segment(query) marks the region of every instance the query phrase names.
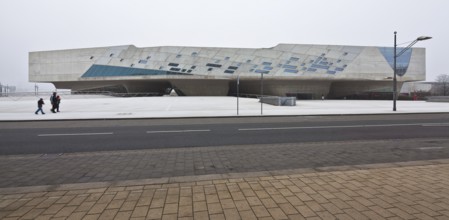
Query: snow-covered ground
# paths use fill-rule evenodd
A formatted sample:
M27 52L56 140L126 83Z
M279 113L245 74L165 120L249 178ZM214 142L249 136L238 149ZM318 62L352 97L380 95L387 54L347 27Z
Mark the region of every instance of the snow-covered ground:
M45 102L44 109L45 115L35 115L38 97L34 96L6 97L0 97L0 121L25 120L50 120L73 119L103 119L126 118L162 118L185 117L222 117L237 116L237 97L182 97L174 96L152 97L130 97L126 98L95 95L63 95L59 113L51 113L49 97L43 96ZM410 113L449 112L449 103L442 103L419 101L397 101L397 112L392 111L393 101L353 100L297 100L296 106L275 106L263 104L263 116L284 115L323 115L346 114L377 114ZM261 105L258 99L248 98L239 98L239 116L261 116Z

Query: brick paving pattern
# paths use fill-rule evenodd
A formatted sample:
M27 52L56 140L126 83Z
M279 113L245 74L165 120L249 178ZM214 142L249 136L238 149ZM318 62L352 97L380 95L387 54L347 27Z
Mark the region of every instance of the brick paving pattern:
M83 184L79 184L79 189L75 186L62 187L52 190L12 193L0 192L0 219L8 220L19 219L246 219L357 219L449 219L449 165L447 161L429 165L379 168L297 173L293 172L287 175L281 175L238 178L229 178L189 181L185 180L175 183L153 184L112 184L106 187L93 187L82 189Z
M382 140L331 142L258 145L251 145L170 149L157 149L126 151L104 152L75 153L60 155L34 155L0 156L0 187L8 187L95 182L116 181L155 178L181 176L253 172L333 166L354 165L437 159L449 158L449 139L408 139L406 140Z

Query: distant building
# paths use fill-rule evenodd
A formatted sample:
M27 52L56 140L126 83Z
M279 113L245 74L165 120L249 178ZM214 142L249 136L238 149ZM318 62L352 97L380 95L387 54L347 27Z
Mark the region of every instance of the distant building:
M96 48L33 52L29 52L29 78L30 82L53 83L57 89L71 89L75 91L108 91L132 93L153 93L162 94L173 88L179 95L198 96L216 96L235 95L237 80L239 78L239 92L249 94L261 94L261 77L263 73L263 95L275 95L279 96L292 95L300 97L319 98L323 95L329 98L339 98L367 92L391 92L393 71L393 47L319 45L280 44L271 48L250 49L242 48L221 48L169 46L138 48L132 45ZM397 59L399 89L403 82L425 80L425 48L411 48Z
M406 82L408 83L404 83L400 91L400 93L405 94L412 95L415 93L429 93L429 95L432 91L432 89L436 83L434 82Z

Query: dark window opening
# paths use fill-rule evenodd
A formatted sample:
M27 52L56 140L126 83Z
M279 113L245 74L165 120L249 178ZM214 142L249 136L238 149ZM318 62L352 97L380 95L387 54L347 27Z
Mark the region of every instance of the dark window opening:
M270 62L263 62L262 65L266 65L269 66L273 64Z
M183 55L178 54L177 53L176 58L179 58Z
M172 66L176 67L180 64L176 63L169 63L168 66Z
M237 66L229 66L228 69L235 70L239 69L238 68Z
M224 73L234 73L234 71L232 70L225 70Z
M121 58L120 61L121 62L125 59Z
M226 57L223 59L228 60L230 59L230 57Z
M186 73L191 73L193 71L190 69L186 71L188 72Z
M211 67L215 67L219 68L223 66L219 64L217 64L207 63L206 66Z
M111 57L115 54L111 53L110 56Z
M169 69L172 71L179 71L182 69L180 68L173 67Z
M186 69L182 69L181 72L186 72Z
M94 57L95 56L90 56L91 61Z
M212 68L208 68L207 72L208 71L212 71L214 69Z
M191 66L191 69L195 69L197 67L195 66Z

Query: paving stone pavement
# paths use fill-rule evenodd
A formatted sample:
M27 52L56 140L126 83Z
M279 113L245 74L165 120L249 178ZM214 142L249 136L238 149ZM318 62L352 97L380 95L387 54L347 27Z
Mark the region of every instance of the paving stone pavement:
M356 165L439 159L449 158L449 139L420 139L355 141L304 143L206 147L199 147L176 149L157 149L124 151L75 153L60 155L28 155L0 156L0 188L11 187L96 182L118 181L167 177L190 176L217 174L273 171L289 169L309 168L313 169L330 166Z
M322 168L320 172L308 169L287 170L271 176L264 172L231 175L226 178L222 175L211 175L179 178L174 181L164 178L132 181L74 184L44 187L0 188L0 219L8 220L19 219L314 219L318 220L325 219L449 219L449 159L429 161L371 165L356 167L334 167Z

